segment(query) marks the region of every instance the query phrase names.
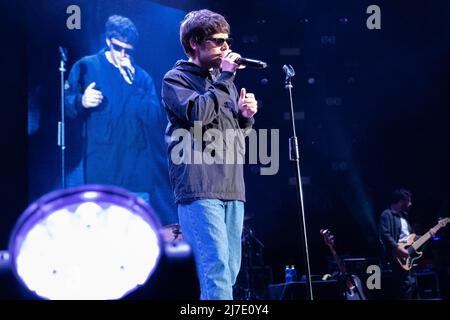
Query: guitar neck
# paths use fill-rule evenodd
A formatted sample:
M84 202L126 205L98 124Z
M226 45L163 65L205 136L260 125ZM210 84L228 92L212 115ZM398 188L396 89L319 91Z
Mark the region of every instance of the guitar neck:
M412 244L412 247L416 250L417 250L427 241L431 238L431 236L429 232L428 232L422 236L416 241ZM436 233L442 226L438 224L431 229Z
M324 235L326 244L327 244L332 254L335 259L338 269L341 274L345 276L345 281L347 289L352 293L355 287L355 284L352 277L350 277L347 275L345 263L344 263L336 252L336 251L333 244L332 239L328 231L326 230L321 230L321 234Z
M334 257L339 270L342 273L346 273L346 270L345 265L334 249L334 248L329 247Z

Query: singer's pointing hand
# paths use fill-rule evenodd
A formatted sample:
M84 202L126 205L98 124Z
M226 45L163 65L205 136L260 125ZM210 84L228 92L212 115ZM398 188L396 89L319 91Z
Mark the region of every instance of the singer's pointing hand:
M240 92L239 102L238 103L241 113L244 117L249 118L253 117L257 112L257 100L255 99L255 95L252 93L247 93L245 88L242 88Z
M94 89L94 88L96 84L95 82L91 82L85 90L83 95L82 98L82 104L84 108L89 108L96 107L102 102L103 98L102 92L98 90Z

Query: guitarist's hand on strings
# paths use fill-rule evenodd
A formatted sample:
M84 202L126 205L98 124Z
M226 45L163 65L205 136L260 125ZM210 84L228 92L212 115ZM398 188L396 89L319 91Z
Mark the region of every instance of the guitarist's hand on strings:
M435 237L436 233L433 229L434 228L430 228L430 230L428 231L431 237Z
M395 250L394 248L394 255L400 259L402 260L406 260L409 256L409 255L408 251L403 248L399 247L398 246Z

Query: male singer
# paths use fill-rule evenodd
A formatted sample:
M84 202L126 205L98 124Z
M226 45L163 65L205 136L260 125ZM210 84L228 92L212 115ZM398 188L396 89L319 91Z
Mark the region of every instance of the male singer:
M222 162L193 161L189 156L199 152L196 145L205 146L195 133L196 127L201 126L202 132L213 132L220 145L227 149L226 130L242 137L246 129L250 129L254 122L253 116L257 111L257 104L254 94L248 92L243 88L238 92L233 82L238 68L236 60L241 56L230 49L230 26L222 15L208 10L201 10L188 13L180 25L180 40L188 59L177 62L172 70L168 71L164 77L162 88L162 97L169 121L166 133L168 143L169 173L178 209L179 222L185 239L190 243L195 257L202 299L233 300L232 287L240 270L241 256L241 237L243 224L245 193L242 164ZM186 160L180 163L173 160L179 156L179 143L186 145L191 149L183 151ZM178 132L188 132L184 142L177 138ZM194 141L192 144L185 141Z
M74 64L68 79L69 85L66 95L66 113L69 118L81 120L82 128L84 183L114 185L125 188L137 194L147 201L152 182L152 149L150 136L158 133L152 122L157 117L160 106L153 81L147 72L134 63L133 57L138 38L138 32L132 21L125 17L114 15L109 17L105 25L105 35L106 47L94 55L85 57ZM164 138L161 131L161 140Z

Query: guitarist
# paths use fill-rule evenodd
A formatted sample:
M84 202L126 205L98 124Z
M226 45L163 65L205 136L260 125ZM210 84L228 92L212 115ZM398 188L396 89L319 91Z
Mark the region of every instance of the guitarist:
M394 289L394 298L397 299L407 300L415 298L417 293L417 280L410 270L405 270L397 263L396 258L405 259L409 256L408 252L404 249L399 247L399 243L406 243L408 237L413 231L408 218L408 210L412 204L412 192L402 188L394 191L391 196L390 207L381 213L379 225L379 234L382 245L383 253L383 257L385 261L390 263L392 270ZM435 235L434 231L430 229L431 236Z

